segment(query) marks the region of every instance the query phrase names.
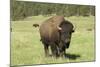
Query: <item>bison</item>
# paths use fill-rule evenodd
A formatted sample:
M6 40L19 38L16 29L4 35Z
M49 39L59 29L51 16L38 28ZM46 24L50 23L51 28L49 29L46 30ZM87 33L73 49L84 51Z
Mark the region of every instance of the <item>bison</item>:
M61 56L65 56L66 52L65 53L66 48L69 48L69 44L70 46L72 32L74 32L74 27L72 23L64 19L64 16L54 16L50 18L45 21L41 24L39 29L40 33L41 40L44 46L45 56L49 56L49 48L48 50L49 46L50 46L52 54L52 56L57 57Z

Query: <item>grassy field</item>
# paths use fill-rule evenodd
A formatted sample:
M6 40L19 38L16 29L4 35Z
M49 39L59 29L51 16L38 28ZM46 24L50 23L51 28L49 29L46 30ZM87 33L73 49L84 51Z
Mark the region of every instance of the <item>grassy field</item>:
M58 59L51 57L45 57L44 54L43 46L41 42L40 43L39 29L37 28L32 27L33 23L37 23L41 24L41 22L50 17L36 16L32 16L34 17L28 17L21 21L11 21L12 32L11 33L11 65L26 65L41 64L45 64L58 63L62 63L77 62L90 61L94 61L95 59L95 33L94 35L95 31L94 29L95 23L95 17L91 16L89 17L85 17L79 16L81 17L74 17L76 16L65 18L67 19L73 23L75 26L76 24L76 29L75 33L73 33L71 42L70 47L68 50L66 50L68 57L69 58L56 58Z

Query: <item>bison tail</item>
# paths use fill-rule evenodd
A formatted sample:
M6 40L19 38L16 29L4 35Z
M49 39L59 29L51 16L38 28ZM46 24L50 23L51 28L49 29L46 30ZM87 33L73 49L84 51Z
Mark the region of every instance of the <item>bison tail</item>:
M33 27L39 27L39 24L35 24L37 23L33 24Z

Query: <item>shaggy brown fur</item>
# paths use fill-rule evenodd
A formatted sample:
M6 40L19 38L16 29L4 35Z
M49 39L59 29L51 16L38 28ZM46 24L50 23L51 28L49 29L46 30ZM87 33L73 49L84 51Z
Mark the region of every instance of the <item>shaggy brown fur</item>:
M72 30L73 30L73 25L69 21L66 21L63 16L55 16L48 19L42 23L39 30L40 30L40 37L41 37L41 40L44 45L45 54L47 56L49 55L49 51L48 48L50 45L52 53L52 55L57 57L58 56L61 54L65 51L65 48L66 48L65 43L63 43L65 39L69 38L69 42L71 38L69 38L69 37L71 37L71 34L70 35L69 34L66 34L66 35L61 32L66 32L69 33L69 32L72 33ZM61 27L61 30L58 29L58 27ZM68 35L69 37L66 38L66 35ZM68 46L69 46L69 43L68 43ZM63 38L65 36L65 38ZM63 38L62 40L61 38ZM65 28L67 28L65 29ZM64 36L63 35L64 35ZM63 40L63 41L62 41Z

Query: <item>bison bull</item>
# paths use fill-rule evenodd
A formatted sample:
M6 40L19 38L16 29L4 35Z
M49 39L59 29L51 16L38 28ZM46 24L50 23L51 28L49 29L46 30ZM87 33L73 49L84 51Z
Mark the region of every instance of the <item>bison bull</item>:
M52 54L54 57L63 56L64 56L66 52L65 53L66 48L69 48L69 44L70 46L72 32L74 32L74 27L72 23L66 20L65 20L63 16L56 16L52 17L48 19L41 24L40 29L39 28L41 40L44 46L45 55L48 56L49 56L49 48L48 50L49 46L50 46Z

